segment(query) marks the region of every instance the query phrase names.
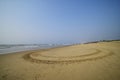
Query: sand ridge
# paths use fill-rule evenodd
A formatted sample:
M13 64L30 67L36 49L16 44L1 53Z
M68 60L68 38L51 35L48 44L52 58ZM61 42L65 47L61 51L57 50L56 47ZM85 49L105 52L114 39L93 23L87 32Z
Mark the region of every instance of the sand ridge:
M92 47L87 45L83 45L81 46L71 46L62 48L52 49L46 51L38 52L29 53L23 57L25 58L23 59L27 59L26 60L38 63L51 63L49 64L53 63L51 64L58 63L70 63L81 62L94 60L101 59L105 57L110 56L114 54L115 53L109 50L105 49L104 49L100 47L97 49L95 45L94 47L94 48L90 48Z

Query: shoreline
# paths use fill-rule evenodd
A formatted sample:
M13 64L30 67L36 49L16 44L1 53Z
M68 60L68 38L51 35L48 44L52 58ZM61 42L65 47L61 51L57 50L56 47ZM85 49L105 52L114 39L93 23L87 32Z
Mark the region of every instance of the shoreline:
M94 41L96 42L91 42L81 43L75 44L65 45L53 47L45 48L43 48L39 49L41 48L36 49L32 49L24 50L16 51L6 52L0 53L0 55L8 54L17 53L29 51L39 50L46 49L51 49L56 48L65 47L77 45L81 45L85 44L83 45L87 44L91 44L96 43L105 42L107 41L96 41L98 42ZM116 41L120 41L120 40L108 40L108 42Z
M70 46L79 45L91 44L105 42L109 42L120 41L120 40L103 40L101 41L95 41L83 43L72 44L68 45L63 45L54 47L44 48L39 49L41 48L34 49L30 49L26 50L28 49L24 50L16 51L6 52L0 53L0 55L8 54L17 53L29 51L41 50L46 49L51 49L55 48L66 47ZM20 45L20 44L19 43L19 45Z

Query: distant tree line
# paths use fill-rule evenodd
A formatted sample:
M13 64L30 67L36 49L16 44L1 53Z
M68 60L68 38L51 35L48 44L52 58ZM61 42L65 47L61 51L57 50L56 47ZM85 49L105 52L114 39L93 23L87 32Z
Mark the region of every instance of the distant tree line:
M84 43L85 44L94 43L103 42L107 42L116 41L120 41L120 39L115 39L117 40L103 40L95 41Z

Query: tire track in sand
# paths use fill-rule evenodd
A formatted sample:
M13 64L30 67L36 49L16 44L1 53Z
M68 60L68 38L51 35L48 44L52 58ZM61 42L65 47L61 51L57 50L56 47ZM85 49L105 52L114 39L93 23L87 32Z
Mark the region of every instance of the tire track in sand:
M91 61L100 59L110 56L114 54L115 53L111 51L106 49L95 49L94 48L95 52L91 53L88 52L88 53L84 55L72 56L65 57L67 56L64 57L63 55L62 57L56 56L49 56L40 54L43 52L41 52L36 54L36 52L32 52L27 54L23 56L24 59L31 62L40 63L52 64L65 63L65 64L70 63L83 62L87 61Z

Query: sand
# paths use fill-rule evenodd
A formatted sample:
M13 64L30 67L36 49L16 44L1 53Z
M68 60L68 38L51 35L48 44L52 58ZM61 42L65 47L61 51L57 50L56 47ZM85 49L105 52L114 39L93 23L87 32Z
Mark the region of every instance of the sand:
M85 44L75 45L57 48L48 49L42 50L38 50L26 51L8 54L4 54L0 55L0 80L120 80L120 41L112 41L110 42L102 42Z

